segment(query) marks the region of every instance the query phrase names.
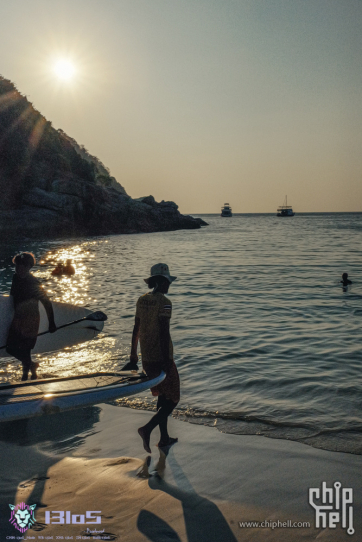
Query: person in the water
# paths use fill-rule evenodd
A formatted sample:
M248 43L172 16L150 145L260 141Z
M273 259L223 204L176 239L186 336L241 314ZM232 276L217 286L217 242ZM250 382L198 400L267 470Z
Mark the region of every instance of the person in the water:
M71 259L67 259L66 262L66 264L63 269L63 274L72 275L76 274L75 273L75 269L73 265L72 266L72 261Z
M342 274L342 280L339 282L345 287L353 283L352 282L352 281L348 279L348 272L347 274L346 272Z
M58 276L63 274L63 263L61 262L60 261L54 269L53 269L51 274L54 275L58 275Z
M180 398L180 384L178 372L173 357L173 347L170 335L170 323L172 308L171 302L165 295L168 291L171 283L178 277L171 276L167 264L158 263L151 268L151 275L148 279L144 279L149 288L154 289L149 293L141 296L137 301L135 321L132 338L130 362L124 366L122 370L138 370L138 358L137 351L138 341L140 341L143 369L150 378L157 377L161 371L165 371L166 377L164 381L151 389L152 394L158 397L157 412L147 424L139 428L138 432L142 439L144 448L150 454L150 435L154 428L158 425L160 429L160 440L157 447L163 448L173 445L178 439L169 437L167 426L168 417L177 405Z
M38 305L38 301L41 301L47 313L49 324L49 330L51 333L56 331L52 304L38 280L29 272L36 262L33 253L24 252L15 256L12 261L15 265L15 273L13 277L10 294L13 298L14 308L14 317L9 332L7 342L6 351L20 361L23 367L22 381L26 381L30 370L32 380L37 379L37 369L40 364L32 362L31 355L31 351L35 346L39 327L40 317Z

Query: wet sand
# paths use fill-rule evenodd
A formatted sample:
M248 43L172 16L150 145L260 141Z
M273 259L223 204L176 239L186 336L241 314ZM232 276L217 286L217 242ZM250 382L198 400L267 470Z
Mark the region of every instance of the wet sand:
M26 540L62 540L97 539L135 542L149 540L153 541L212 542L259 541L360 540L362 530L362 457L349 454L327 452L298 443L261 437L224 434L212 428L170 419L170 435L180 439L165 456L156 446L159 436L156 428L151 438L152 452L149 465L136 429L150 419L151 413L106 405L5 425L0 428L1 485L0 512L0 541L5 541L7 536L23 536L9 523L10 513L9 504L24 502L37 505L35 512L36 524L23 535ZM353 488L354 535L350 536L338 524L336 529L315 529L315 512L308 502L308 488L320 486L324 480L329 488L338 480L344 488ZM88 510L101 518L98 524L76 524ZM239 522L268 521L271 526L264 528L240 527ZM271 527L278 523L309 522L311 527ZM55 524L60 512L69 512L64 524ZM45 511L49 512L51 524L46 524Z

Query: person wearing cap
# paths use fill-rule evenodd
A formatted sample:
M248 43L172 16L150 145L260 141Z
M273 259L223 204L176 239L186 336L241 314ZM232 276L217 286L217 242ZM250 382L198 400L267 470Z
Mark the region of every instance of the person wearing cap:
M10 294L13 298L14 308L14 317L9 330L7 342L6 351L20 361L23 367L22 381L28 380L29 371L31 371L31 380L37 379L37 371L38 363L33 363L31 357L31 351L34 347L36 343L40 319L38 300L42 303L47 313L49 324L49 331L53 333L56 329L52 304L39 282L29 271L36 263L33 253L24 252L15 256L12 261L15 265L15 273L13 277Z
M157 406L157 412L145 426L139 428L138 432L142 439L144 448L150 454L150 435L154 428L158 425L160 429L160 440L158 444L159 448L169 447L177 442L178 438L171 438L168 433L167 424L168 417L179 402L180 396L180 384L178 372L173 357L173 346L170 335L170 322L172 310L172 303L165 295L168 291L171 283L178 277L171 276L167 264L160 263L151 267L151 276L144 280L152 292L142 295L137 301L135 321L132 338L130 362L124 366L122 370L138 370L138 357L137 352L138 340L140 343L143 369L150 378L157 377L163 370L166 374L166 378L159 384L151 389L152 394L158 397Z

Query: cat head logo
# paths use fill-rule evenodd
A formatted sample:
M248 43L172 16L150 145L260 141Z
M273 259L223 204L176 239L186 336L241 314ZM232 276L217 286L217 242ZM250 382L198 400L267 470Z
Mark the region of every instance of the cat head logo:
M35 507L36 509L36 504L28 506L24 503L19 503L21 504L15 505L9 504L11 511L10 523L17 529L22 533L23 533L33 525L36 521L34 513Z

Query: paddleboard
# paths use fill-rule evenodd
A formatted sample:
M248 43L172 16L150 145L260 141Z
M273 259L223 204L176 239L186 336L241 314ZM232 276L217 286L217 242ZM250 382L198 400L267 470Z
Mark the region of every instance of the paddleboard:
M118 373L109 373L101 372L81 376L12 383L0 385L0 421L10 421L18 419L23 419L80 408L140 393L162 382L166 376L163 371L158 377L151 379L142 373L126 371Z
M37 340L35 347L31 352L35 354L53 351L85 342L92 339L98 335L103 328L105 322L99 321L89 321L85 320L73 325L56 331L55 333L42 335ZM55 322L57 327L85 317L93 312L83 307L77 306L71 304L56 302L52 302L54 312ZM13 300L12 296L0 296L0 346L6 345L8 333L14 314ZM41 302L39 302L40 321L39 334L50 329L46 312ZM4 348L0 348L0 357L8 357L9 355Z

